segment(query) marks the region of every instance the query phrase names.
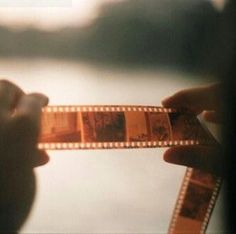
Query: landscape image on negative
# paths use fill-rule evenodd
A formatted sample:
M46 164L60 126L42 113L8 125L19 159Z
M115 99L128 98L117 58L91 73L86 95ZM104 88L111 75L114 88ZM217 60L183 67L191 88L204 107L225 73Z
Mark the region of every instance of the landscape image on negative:
M212 195L212 190L194 183L189 183L189 185L187 189L185 199L184 197L183 205L180 212L180 215L191 219L200 220L198 221L203 221Z
M148 132L147 128L146 117L145 112L135 112L131 111L133 112L125 112L126 128L126 141L147 141L148 139Z
M85 142L116 142L125 141L125 134L126 136L125 127L125 120L124 113L122 112L83 112L82 115L83 128L82 133L82 141Z
M173 113L169 113L170 122L172 127L172 133L173 139L171 140L191 140L206 139L207 137L206 133L205 132L194 115L193 114Z
M217 178L216 176L210 173L204 172L200 170L195 169L192 173L191 178L192 181L196 181L201 184L205 186L210 188L214 188Z
M147 113L148 117L149 124L149 128L151 140L157 140L162 141L171 140L171 132L170 125L167 113L162 113L150 112L152 113Z
M81 126L80 121L79 114L73 112L63 113L58 112L52 113L54 112L50 113L43 113L41 123L41 131L40 142L72 142L80 142L81 140Z

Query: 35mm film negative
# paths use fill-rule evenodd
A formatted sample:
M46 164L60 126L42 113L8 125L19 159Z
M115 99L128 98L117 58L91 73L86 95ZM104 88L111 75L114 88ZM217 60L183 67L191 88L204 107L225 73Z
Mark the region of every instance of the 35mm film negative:
M41 134L39 148L46 149L75 149L130 148L157 147L165 147L175 145L214 144L214 142L207 132L203 128L197 119L193 114L185 112L178 112L172 109L160 107L124 106L51 106L43 109Z
M195 169L191 168L187 168L180 190L170 224L169 229L169 234L178 234L187 233L185 234L199 233L203 234L206 230L214 207L218 196L222 181L222 179L215 175Z
M49 106L43 109L41 127L41 132L39 142L39 148L49 150L104 149L137 148L160 147L187 145L209 145L217 143L205 128L204 129L194 114L187 111L180 111L168 108L148 106ZM215 175L194 169L188 168L182 184L173 214L169 229L169 233L177 234L188 233L204 233L207 227L220 187L221 179Z

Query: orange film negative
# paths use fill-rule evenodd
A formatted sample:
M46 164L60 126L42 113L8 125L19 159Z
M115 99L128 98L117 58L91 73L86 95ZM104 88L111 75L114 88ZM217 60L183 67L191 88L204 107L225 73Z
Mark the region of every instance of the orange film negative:
M191 168L187 168L178 197L172 217L169 228L169 234L178 234L187 233L191 234L199 233L203 234L206 230L214 207L218 196L222 180L220 177L195 169Z
M126 106L51 106L43 109L40 140L39 148L53 150L60 149L84 149L133 148L156 147L165 147L175 145L183 145L214 144L214 141L204 129L193 114L185 112L178 112L172 109L160 107Z
M47 150L106 149L134 148L165 147L185 145L211 145L216 143L215 139L202 126L194 114L186 111L179 111L168 108L148 106L49 106L43 109L41 127L41 131L38 148ZM186 174L183 181L173 214L169 229L169 233L204 233L207 227L219 190L221 182L220 178L214 175L195 169L187 168Z

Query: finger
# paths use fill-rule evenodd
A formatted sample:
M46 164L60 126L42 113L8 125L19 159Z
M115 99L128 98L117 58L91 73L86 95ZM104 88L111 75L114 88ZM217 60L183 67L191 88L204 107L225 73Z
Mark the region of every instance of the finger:
M13 146L21 152L27 154L32 154L36 149L38 139L39 131L39 127L41 112L41 108L48 103L48 99L45 95L41 94L31 94L27 95L24 95L19 102L14 116L11 120L9 120L7 124L5 130L7 138Z
M31 127L30 134L31 132L31 138L30 142L35 145L38 139L40 120L41 114L41 110L43 106L47 105L48 101L48 99L45 95L37 93L38 94L32 94L24 95L21 99L17 107L16 112L16 118L20 116L25 116L27 120L28 118L29 123L28 123ZM23 134L22 137L26 137L27 140L28 136ZM27 128L27 126L24 127Z
M47 163L48 163L49 159L49 157L46 151L40 150L36 150L35 155L34 162L33 166L36 167L44 165Z
M32 119L27 116L21 115L23 116L18 116L12 120L6 125L2 134L3 135L1 145L1 162L11 167L17 168L22 167L35 167L40 166L45 164L49 161L49 157L45 151L39 150L37 149L38 129L32 122Z
M20 99L24 93L19 87L12 83L6 80L0 80L0 114L3 115L9 114L15 107Z
M2 136L2 143L1 147L2 159L9 165L21 167L27 166L30 167L33 165L34 160L32 156L35 152L37 143L38 132L38 128L36 124L32 120L32 118L26 115L20 115L9 120L6 125L5 123L1 136Z
M164 154L164 160L167 162L175 164L183 165L185 166L203 170L206 171L216 174L222 174L224 170L224 166L220 148L219 147L197 146L176 146L178 147L173 147L168 149Z
M49 98L45 95L41 93L31 93L27 95L30 97L32 97L39 101L39 102L41 106L42 107L47 106L49 102Z
M35 162L35 154L37 145L39 130L39 124L41 112L41 107L47 103L48 99L43 95L35 95L31 94L29 95L24 95L21 99L17 107L14 117L10 118L3 126L1 137L1 152L4 157L2 157L6 164L7 165L22 167L30 167L34 166ZM40 163L43 164L43 161Z
M220 116L219 112L211 111L204 111L203 114L204 119L207 121L215 123L222 123L222 116Z
M41 113L41 109L48 104L48 97L45 96L45 95L38 93L31 93L33 94L24 95L21 99L17 107L16 112L17 115L26 115L30 117L36 124L38 124L40 119Z
M192 111L197 114L201 113L204 110L214 110L219 109L220 101L220 86L219 84L216 84L205 87L201 87L183 90L178 92L172 96L167 98L162 101L163 107L182 108L186 108Z

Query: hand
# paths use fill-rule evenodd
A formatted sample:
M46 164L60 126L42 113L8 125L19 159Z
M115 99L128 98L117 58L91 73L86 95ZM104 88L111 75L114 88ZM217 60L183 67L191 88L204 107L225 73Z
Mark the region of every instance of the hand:
M165 99L162 103L164 107L179 108L186 108L192 111L197 115L202 113L206 121L217 123L221 123L221 112L222 106L221 99L220 84L215 84L206 87L202 87L189 89L178 92L172 96ZM210 172L214 174L222 174L224 169L224 163L223 158L221 154L221 148L219 144L215 146L178 146L169 148L164 154L164 159L166 162L183 165L199 169Z
M0 233L6 233L11 232L15 233L21 226L27 217L34 199L35 191L35 176L33 170L34 167L42 165L48 162L49 159L46 153L37 149L37 141L39 130L40 115L42 106L48 105L48 98L41 94L30 94L26 95L20 88L6 80L0 80Z

